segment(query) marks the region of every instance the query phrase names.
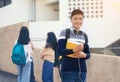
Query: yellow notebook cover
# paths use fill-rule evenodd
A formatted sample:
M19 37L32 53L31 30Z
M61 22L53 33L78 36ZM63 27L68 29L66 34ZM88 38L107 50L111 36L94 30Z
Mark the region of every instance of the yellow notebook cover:
M66 48L69 49L74 49L76 46L81 44L81 41L80 40L72 39L68 39L66 44ZM66 56L74 58L74 56L75 55L71 54Z

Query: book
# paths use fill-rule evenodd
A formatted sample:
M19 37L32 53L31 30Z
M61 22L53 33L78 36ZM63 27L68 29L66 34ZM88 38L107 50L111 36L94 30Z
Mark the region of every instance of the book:
M81 45L79 44L86 42L84 40L76 39L68 39L66 45L66 49L73 49L77 47L75 46ZM73 58L74 58L74 55L72 54L70 54L66 56Z

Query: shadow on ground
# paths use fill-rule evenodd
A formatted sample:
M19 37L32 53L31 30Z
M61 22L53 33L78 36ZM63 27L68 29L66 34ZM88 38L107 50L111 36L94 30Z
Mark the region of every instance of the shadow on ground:
M17 76L6 72L0 70L0 82L17 82Z

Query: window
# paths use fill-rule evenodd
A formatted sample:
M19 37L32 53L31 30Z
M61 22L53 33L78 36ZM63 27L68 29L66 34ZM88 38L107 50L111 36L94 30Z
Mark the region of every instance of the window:
M0 8L1 8L10 4L11 4L11 0L0 0Z

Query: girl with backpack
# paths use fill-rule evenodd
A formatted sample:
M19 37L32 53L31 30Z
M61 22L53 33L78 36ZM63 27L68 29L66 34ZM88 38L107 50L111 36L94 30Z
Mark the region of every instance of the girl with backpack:
M34 73L34 68L33 70L34 67L33 62L33 58L32 54L33 56L33 51L32 50L33 46L29 36L29 31L27 27L26 26L22 26L20 30L19 36L17 42L16 43L23 45L26 58L26 64L24 65L18 65L20 64L17 65L18 75L18 82L35 82Z

